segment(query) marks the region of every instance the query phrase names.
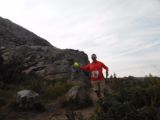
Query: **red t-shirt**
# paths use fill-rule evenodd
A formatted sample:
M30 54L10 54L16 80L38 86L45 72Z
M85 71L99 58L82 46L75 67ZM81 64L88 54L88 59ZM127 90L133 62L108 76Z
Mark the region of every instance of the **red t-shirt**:
M96 61L94 62L93 62L85 66L80 67L81 70L85 71L89 71L90 73L90 77L92 81L100 80L104 80L104 77L102 71L103 68L107 70L105 71L108 71L108 67L101 62L100 61Z

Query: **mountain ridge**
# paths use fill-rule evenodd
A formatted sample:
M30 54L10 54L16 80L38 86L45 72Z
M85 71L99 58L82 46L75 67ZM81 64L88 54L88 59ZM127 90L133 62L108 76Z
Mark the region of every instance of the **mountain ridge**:
M49 42L42 38L38 36L34 33L15 23L14 23L8 19L7 19L0 17L0 45L6 47L14 47L22 45L33 45L48 46L52 46Z
M57 48L52 45L46 40L40 37L26 29L18 25L7 19L0 17L0 51L1 55L4 60L4 64L8 64L13 63L19 60L19 64L16 66L21 66L21 72L22 72L28 75L31 74L35 74L49 80L58 79L70 79L74 78L72 65L75 60L83 65L89 63L88 58L88 56L82 51L70 49L63 49ZM75 75L80 78L82 77L79 75ZM80 75L84 76L83 74Z

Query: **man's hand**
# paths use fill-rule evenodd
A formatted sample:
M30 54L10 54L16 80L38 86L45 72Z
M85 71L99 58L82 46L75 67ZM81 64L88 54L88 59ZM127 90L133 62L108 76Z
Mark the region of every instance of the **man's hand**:
M108 78L108 71L106 71L106 78Z
M106 75L105 82L107 85L108 83L109 82L107 78L108 78L108 71L106 71Z
M80 68L80 64L78 62L74 62L73 66L76 68Z

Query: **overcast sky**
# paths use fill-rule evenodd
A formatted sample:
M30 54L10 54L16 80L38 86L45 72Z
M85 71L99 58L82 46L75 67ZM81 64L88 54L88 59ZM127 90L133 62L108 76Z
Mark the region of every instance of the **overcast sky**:
M68 48L77 49L86 53L90 56L92 53L96 53L99 60L103 62L110 67L110 74L116 73L119 76L126 76L130 75L139 76L144 76L150 73L154 75L160 76L160 0L0 0L0 16L9 19L14 22L24 27L45 39L49 41L53 45L59 48Z

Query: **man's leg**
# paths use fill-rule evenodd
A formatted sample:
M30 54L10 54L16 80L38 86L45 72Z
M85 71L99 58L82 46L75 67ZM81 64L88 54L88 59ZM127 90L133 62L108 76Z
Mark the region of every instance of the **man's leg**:
M93 81L91 82L93 90L96 94L98 98L101 98L101 90L100 81Z
M97 102L99 98L98 98L96 90L97 92L98 90L97 82L95 81L91 81L91 86L92 88L90 94L91 99L92 97L93 104L97 104Z
M101 96L100 95L99 86L99 81L91 81L92 88L95 93L96 93L97 97Z
M99 80L99 85L100 97L103 98L104 98L105 86L105 80L101 80L100 82Z

